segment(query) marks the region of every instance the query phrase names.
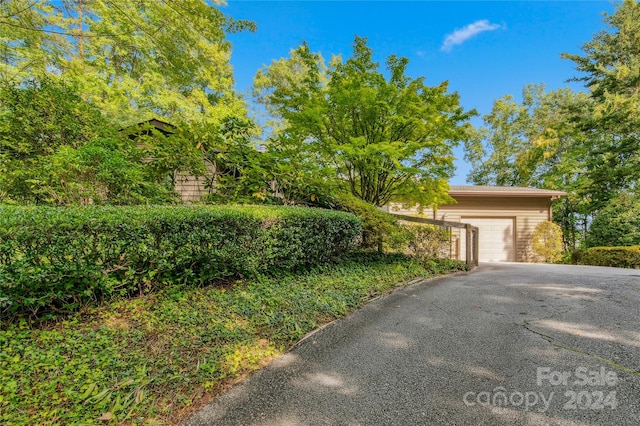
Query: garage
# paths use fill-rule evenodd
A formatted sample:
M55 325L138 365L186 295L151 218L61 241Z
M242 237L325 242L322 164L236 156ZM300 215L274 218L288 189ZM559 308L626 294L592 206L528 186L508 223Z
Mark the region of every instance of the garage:
M515 219L512 217L489 218L467 217L462 217L462 222L470 224L479 228L479 262L511 262L515 261Z
M395 204L389 207L388 212L450 222L467 223L479 228L479 239L478 256L480 262L532 262L543 261L532 251L532 235L539 223L552 220L552 201L565 195L565 192L552 190L520 187L486 186L451 186L449 194L455 202L438 206L430 211L426 209L421 210L414 206ZM466 260L466 236L463 230L452 228L450 239L450 257L462 260Z

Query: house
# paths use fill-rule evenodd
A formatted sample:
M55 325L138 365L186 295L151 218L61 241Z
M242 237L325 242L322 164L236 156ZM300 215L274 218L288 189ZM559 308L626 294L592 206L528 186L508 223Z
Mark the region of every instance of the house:
M142 136L146 136L153 135L154 132L158 132L164 136L168 136L176 133L177 128L173 125L154 118L152 119L138 123L134 125L123 128L118 131L122 133L132 140L136 140Z
M174 189L180 196L182 202L188 203L201 200L206 195L211 193L216 174L216 165L203 157L203 161L207 172L202 176L195 176L187 172L176 170L170 177L173 183ZM138 148L143 148L143 143L139 141L143 137L153 136L154 134L158 134L164 137L168 137L177 133L178 131L177 127L169 123L154 118L119 130L122 133L130 139L136 141ZM148 158L143 161L153 161L153 158Z
M552 201L567 194L560 191L518 187L484 186L450 186L449 195L456 200L456 204L442 205L436 210L424 211L420 214L416 208L405 208L398 204L389 205L387 210L393 213L457 222L468 223L479 228L479 262L534 262L540 260L531 250L532 234L538 223L552 219ZM460 230L452 228L451 257L463 259L465 252L465 239Z

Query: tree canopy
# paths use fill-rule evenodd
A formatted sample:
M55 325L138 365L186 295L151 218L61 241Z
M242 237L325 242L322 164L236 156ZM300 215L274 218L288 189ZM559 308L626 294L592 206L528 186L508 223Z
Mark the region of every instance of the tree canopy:
M590 232L587 242L587 246L591 247L600 246L625 246L640 245L640 196L634 194L622 193L608 203L599 213L594 219L591 225Z
M523 90L522 102L518 103L509 95L495 101L493 110L484 117L484 127L478 130L473 144L469 144L466 156L474 165L469 177L474 183L484 184L534 186L568 191L568 196L558 201L554 209L554 217L563 227L566 246L573 247L585 242L589 223L607 204L621 193L637 192L640 179L640 62L640 4L633 0L627 0L617 5L614 13L604 17L608 28L583 45L582 55L564 53L563 57L573 61L581 75L572 80L585 82L586 92L573 93L569 88L547 92L543 85L529 85Z
M563 57L573 61L581 75L573 79L584 82L593 103L589 116L581 123L584 132L598 135L592 139L589 163L589 175L592 179L594 196L601 206L620 191L636 188L640 179L640 97L640 3L634 0L625 0L617 5L614 14L604 16L604 20L608 28L594 36L592 40L582 46L583 55L564 53Z
M322 166L326 175L335 185L376 206L384 205L394 198L424 205L438 204L446 198L447 180L453 173L452 147L468 138L470 131L469 119L475 112L463 111L457 93L447 93L447 82L433 87L426 85L424 77L412 79L406 75L407 59L391 55L386 62L386 76L373 59L373 50L367 46L366 39L356 36L351 57L345 61L334 56L327 66L319 54L311 52L307 44L302 45L292 52L290 58L277 61L259 71L254 81L257 99L281 121L277 132L267 146L268 151L283 146L292 146L291 154L298 155L305 161Z
M181 0L166 2L151 0L65 0L60 2L48 0L14 0L0 3L0 75L4 81L21 81L25 78L39 78L44 75L58 76L77 84L84 100L92 103L111 119L125 125L157 116L166 117L175 122L218 124L226 117L246 114L244 103L234 92L232 69L229 62L231 46L225 38L226 31L254 30L254 23L234 20L224 15L213 3L203 0Z
M88 199L122 203L167 199L170 180L175 170L203 173L202 155L214 156L230 143L225 127L230 122L248 122L245 101L235 93L230 59L231 47L225 36L229 32L255 29L254 23L234 20L218 10L219 3L202 0L179 0L168 2L149 0L13 0L0 3L0 168L5 173L0 179L0 198L7 200L65 203ZM118 136L115 131L151 118L161 118L175 124L178 131L169 136L158 134L139 140L137 149L128 139ZM94 175L90 172L103 166L122 179L116 192L106 171ZM122 192L127 185L134 189L125 196ZM126 166L132 173L123 173Z

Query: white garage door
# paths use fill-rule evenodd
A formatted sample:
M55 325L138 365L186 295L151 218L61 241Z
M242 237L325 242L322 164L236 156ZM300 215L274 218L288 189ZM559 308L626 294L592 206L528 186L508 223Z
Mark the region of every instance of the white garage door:
M510 262L515 261L514 226L514 218L469 218L463 217L461 222L470 224L479 228L479 262Z

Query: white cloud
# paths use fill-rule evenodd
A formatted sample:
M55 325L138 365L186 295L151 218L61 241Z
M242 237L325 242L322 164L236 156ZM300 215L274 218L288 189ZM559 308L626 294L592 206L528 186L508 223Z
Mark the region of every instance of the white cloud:
M503 28L502 25L490 23L488 20L479 20L460 29L455 30L454 32L446 36L441 49L442 51L449 52L454 46L462 44L467 40L483 32L492 31Z

